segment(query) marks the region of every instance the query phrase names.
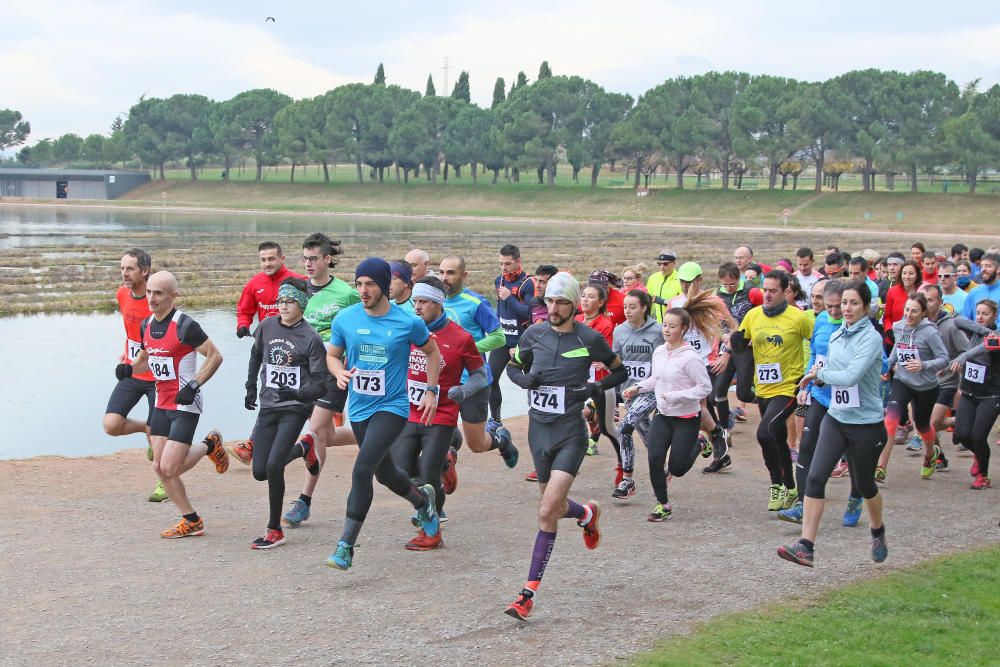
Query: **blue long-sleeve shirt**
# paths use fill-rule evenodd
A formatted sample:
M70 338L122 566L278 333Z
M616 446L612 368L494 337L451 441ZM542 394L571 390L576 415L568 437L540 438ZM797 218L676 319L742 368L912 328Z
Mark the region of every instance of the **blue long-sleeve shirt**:
M1000 302L1000 280L996 280L992 285L983 284L976 287L969 292L962 309L962 315L970 320L975 320L975 307L982 299L990 299L994 301ZM1000 314L998 314L996 322L1000 327Z

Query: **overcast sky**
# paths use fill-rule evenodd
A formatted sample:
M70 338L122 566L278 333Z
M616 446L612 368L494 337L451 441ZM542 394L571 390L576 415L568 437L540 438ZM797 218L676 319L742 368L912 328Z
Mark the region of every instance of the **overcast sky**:
M671 76L729 69L821 80L857 68L942 71L961 85L978 77L988 86L1000 81L1000 3L885 2L848 0L835 3L645 0L629 3L600 0L505 0L487 3L447 0L424 2L327 2L312 8L311 3L246 0L184 1L23 0L6 4L0 46L0 107L20 110L33 127L31 142L65 133L106 133L115 115L125 114L140 96L166 97L176 93L199 93L220 101L255 87L271 87L297 98L314 96L345 82L370 82L379 62L384 62L388 82L423 91L429 72L442 94L444 57L450 58L449 87L463 68L470 72L473 101L488 106L496 76L504 76L508 85L521 69L533 80L541 60L548 60L555 74L577 74L591 79L608 89L637 95Z

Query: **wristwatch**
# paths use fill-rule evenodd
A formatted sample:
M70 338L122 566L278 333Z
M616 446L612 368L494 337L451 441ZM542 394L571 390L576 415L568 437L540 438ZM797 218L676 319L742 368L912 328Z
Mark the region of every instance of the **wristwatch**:
M428 392L437 395L439 395L439 389L440 389L438 385L431 386L429 385L424 389Z
M200 383L196 380L191 380L186 386L190 388L196 393L200 390Z

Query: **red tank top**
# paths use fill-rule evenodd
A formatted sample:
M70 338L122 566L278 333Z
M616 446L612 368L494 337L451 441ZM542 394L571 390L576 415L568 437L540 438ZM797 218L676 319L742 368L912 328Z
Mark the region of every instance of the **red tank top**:
M177 309L174 313L163 337L158 339L152 337L150 325L154 319L152 314L144 324L143 346L147 352L149 366L156 382L156 409L177 410L201 414L202 410L202 396L200 392L196 394L195 401L190 405L177 405L175 399L179 388L186 385L195 378L197 370L197 353L195 348L181 341L178 330L186 315Z
M123 320L125 332L125 348L124 352L126 363L132 362L142 347L142 339L141 326L143 321L151 315L146 297L135 298L127 286L122 286L117 290L116 297ZM154 378L150 371L142 374L134 374L135 379L153 382Z

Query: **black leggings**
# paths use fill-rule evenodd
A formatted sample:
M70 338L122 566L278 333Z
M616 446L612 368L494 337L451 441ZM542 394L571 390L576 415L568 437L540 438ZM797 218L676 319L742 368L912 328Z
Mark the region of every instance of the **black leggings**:
M769 473L772 484L782 484L789 489L796 488L795 476L788 444L787 419L794 411L796 404L795 397L778 395L770 398L756 398L761 417L756 436L761 448L765 465Z
M617 409L617 394L614 388L605 390L598 395L594 401L596 409L596 418L600 429L600 433L608 438L611 442L615 450L619 466L623 465L620 443L617 436L617 429L615 423L615 417Z
M728 394L735 375L736 381L736 389L737 399L751 404L754 400L753 383L753 358L751 352L736 353L732 352L727 367L713 379L713 397L719 424L725 427L730 421L730 408Z
M665 469L665 463L672 477L681 477L687 473L696 461L701 449L698 440L700 421L700 414L693 417L679 417L667 416L657 413L652 419L647 447L650 480L658 502L664 504L668 502L668 493ZM667 461L669 450L669 464Z
M816 446L807 478L805 495L811 498L821 499L825 498L825 486L834 468L842 457L846 454L852 482L857 486L857 493L866 499L874 498L878 493L874 475L878 459L887 439L886 429L883 422L872 424L843 424L827 414L822 421Z
M827 408L814 399L808 408L800 441L798 456L796 463L796 487L802 490L806 489L806 485L819 434L822 421L827 413ZM861 497L856 488L854 477L850 476L851 489L849 494L853 497Z
M912 412L913 423L917 431L922 434L927 432L930 428L931 415L938 395L938 387L925 390L920 390L911 388L898 379L892 379L889 401L886 411L886 422L890 424L900 424L904 423L903 417L907 414L907 408L912 402L913 408Z
M502 396L500 384L500 380L504 370L510 361L510 348L505 346L489 351L487 362L492 376L492 382L490 390L489 405L490 415L496 420L501 421L501 414Z
M295 446L309 415L302 410L282 408L261 409L254 428L255 437L252 458L252 474L257 481L268 481L269 511L268 529L280 530L280 518L285 490L284 470L288 463L303 456L302 450Z
M398 467L389 453L392 446L402 432L408 421L405 417L392 413L380 411L363 421L351 423L352 430L359 445L359 451L352 471L352 486L348 497L346 514L347 518L361 522L365 520L373 500L374 491L373 478L377 478L379 482L398 495L410 499L413 485L405 471Z
M993 426L1000 414L1000 397L976 398L963 392L960 396L959 404L954 426L954 437L955 441L972 450L976 458L981 474L988 474L989 470L990 451L989 436Z
M444 504L445 494L441 484L441 474L456 426L436 425L427 426L413 422L407 422L401 435L392 446L392 457L398 467L404 471L413 479L419 480L419 484L430 484L435 487L437 510L441 510Z

